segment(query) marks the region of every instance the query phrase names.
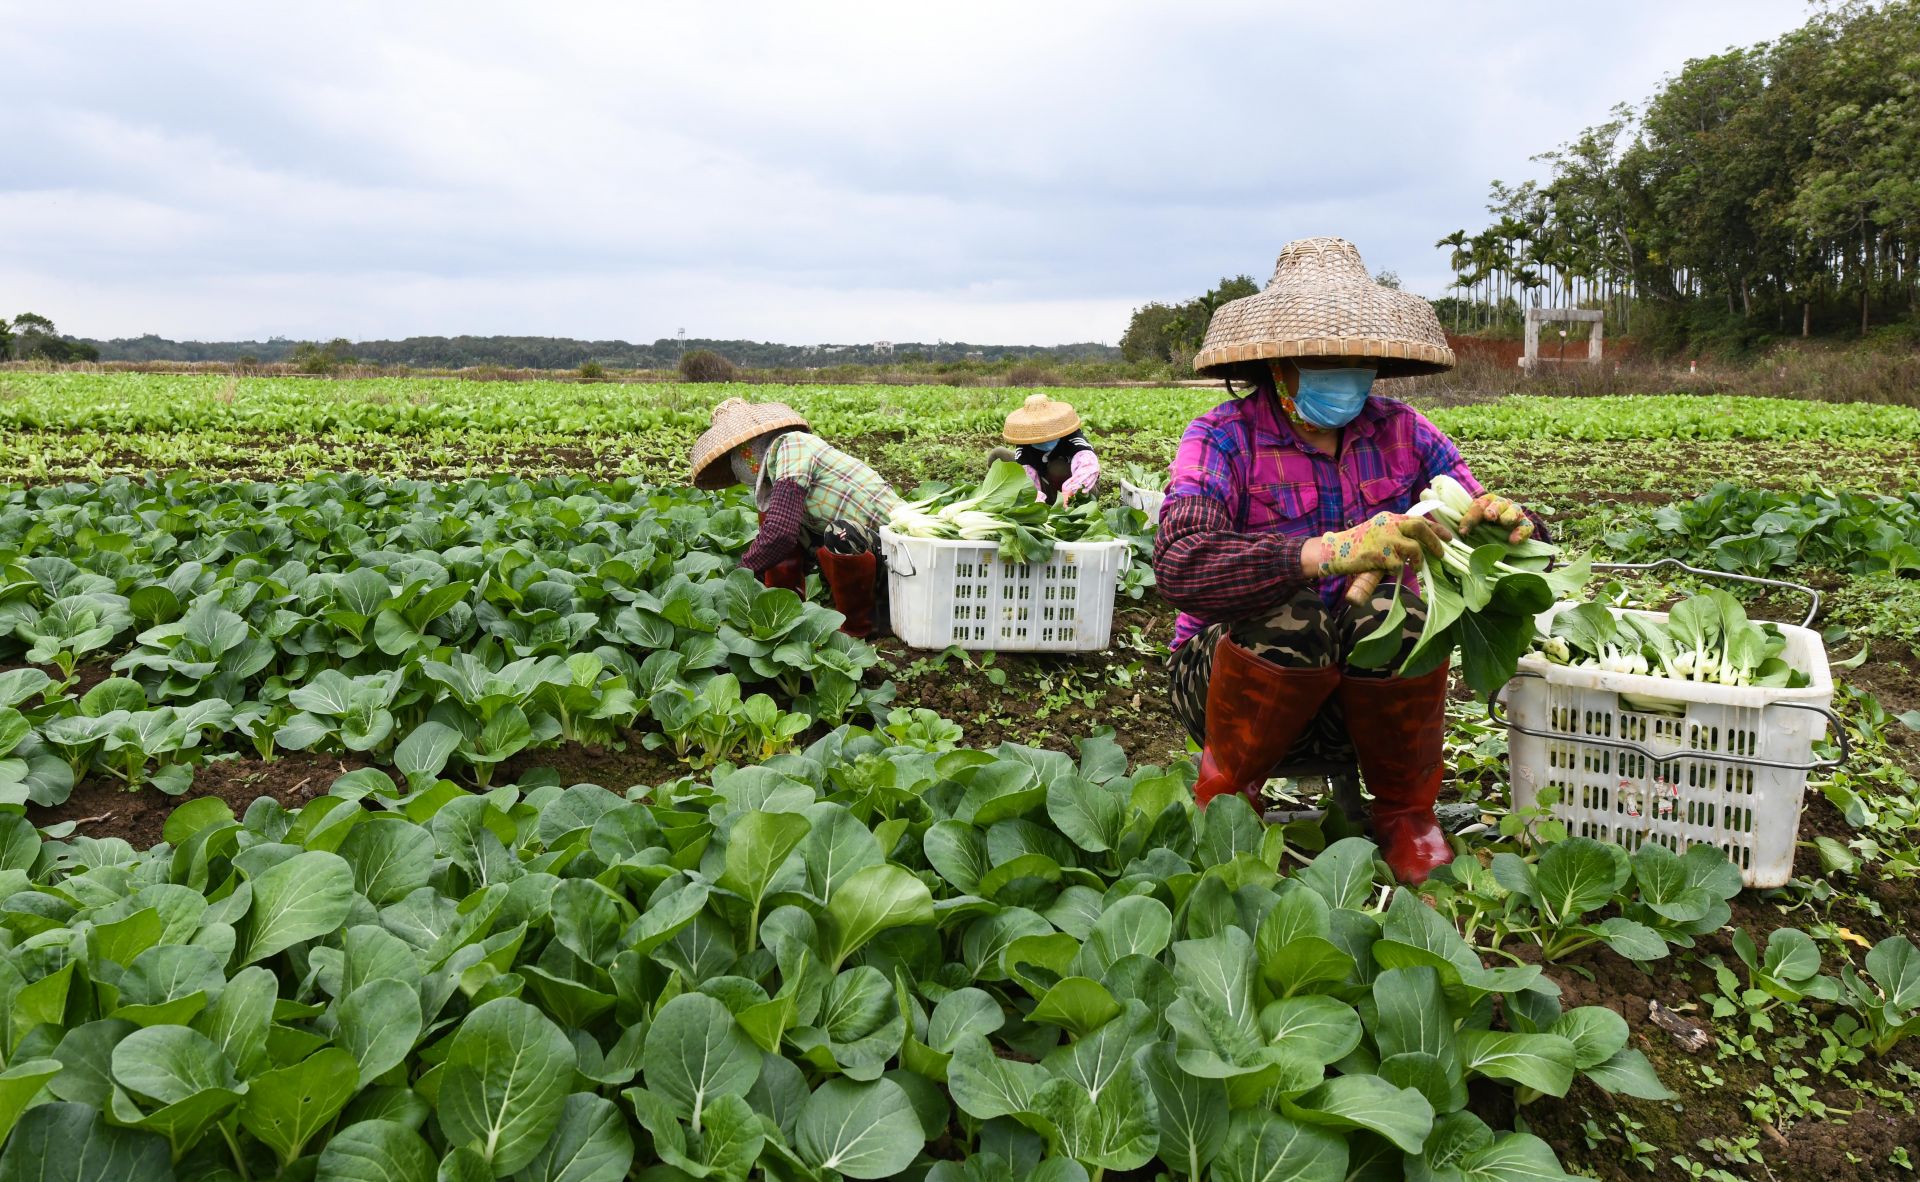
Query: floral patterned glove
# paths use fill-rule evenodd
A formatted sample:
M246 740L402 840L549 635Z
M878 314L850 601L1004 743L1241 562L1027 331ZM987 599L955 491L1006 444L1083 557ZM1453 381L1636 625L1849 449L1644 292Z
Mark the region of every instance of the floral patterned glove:
M1509 543L1517 545L1532 536L1534 525L1518 504L1507 498L1491 493L1483 493L1473 500L1468 510L1461 518L1460 534L1467 534L1483 523L1510 530Z
M1420 558L1422 550L1437 557L1442 553L1442 538L1433 525L1424 519L1401 514L1381 512L1352 529L1324 534L1318 540L1326 551L1317 564L1320 576L1352 575L1370 571L1395 571Z

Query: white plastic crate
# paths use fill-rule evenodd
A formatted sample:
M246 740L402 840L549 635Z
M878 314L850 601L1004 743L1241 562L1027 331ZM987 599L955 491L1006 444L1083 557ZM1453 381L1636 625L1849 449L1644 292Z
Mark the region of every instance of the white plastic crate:
M1122 503L1126 506L1143 512L1151 524L1158 524L1165 495L1162 491L1141 488L1122 478L1120 482L1121 497Z
M888 569L891 628L904 643L914 648L1046 652L1089 652L1104 649L1109 642L1117 587L1128 560L1130 545L1122 540L1056 544L1052 558L1039 564L1002 562L997 544L904 537L883 527L880 538Z
M1657 841L1678 853L1696 842L1717 846L1739 867L1749 888L1778 887L1790 878L1807 773L1838 763L1816 761L1811 750L1832 718L1844 752L1845 732L1831 713L1832 681L1820 634L1804 627L1780 624L1786 643L1783 658L1812 679L1805 689L1735 687L1556 665L1534 654L1524 658L1501 696L1509 737L1514 806L1531 809L1544 788L1560 790L1552 812L1572 833L1634 849ZM1677 713L1633 709L1621 701L1622 694L1673 703ZM1569 605L1560 603L1541 617L1542 627ZM1665 621L1665 613L1637 612L1646 618Z

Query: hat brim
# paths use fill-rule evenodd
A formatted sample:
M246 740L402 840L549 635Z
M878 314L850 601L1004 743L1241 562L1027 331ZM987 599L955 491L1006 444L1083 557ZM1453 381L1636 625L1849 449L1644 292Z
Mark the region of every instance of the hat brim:
M1063 425L1058 423L1034 426L1019 425L1006 427L1003 431L1003 437L1006 442L1016 445L1033 445L1063 438L1079 429L1082 425L1077 413L1068 418Z
M1374 365L1380 378L1396 378L1428 375L1451 371L1457 361L1451 348L1410 341L1375 338L1312 338L1286 341L1260 341L1209 349L1197 354L1192 365L1196 373L1208 376L1224 376L1230 366L1249 362L1281 359L1362 362Z
M717 491L741 483L731 469L728 452L732 449L728 449L694 473L692 483L696 488L708 491Z
M1276 276L1262 291L1222 304L1209 320L1202 346L1192 363L1195 371L1207 375L1227 366L1273 359L1315 359L1374 366L1381 377L1392 378L1437 373L1452 368L1456 360L1430 302L1416 295L1382 286L1368 279L1356 252L1342 241L1333 264L1354 269L1354 275L1314 273L1311 265L1326 258L1291 243L1276 268Z

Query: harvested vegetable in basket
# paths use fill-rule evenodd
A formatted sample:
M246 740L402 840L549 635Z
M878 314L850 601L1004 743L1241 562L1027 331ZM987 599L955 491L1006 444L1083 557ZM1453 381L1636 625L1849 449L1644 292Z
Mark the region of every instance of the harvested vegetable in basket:
M1459 647L1463 677L1475 693L1489 697L1512 678L1535 636L1535 617L1559 599L1574 594L1589 580L1589 562L1584 559L1565 567L1550 570L1559 548L1532 538L1515 545L1508 540L1509 530L1484 523L1462 538L1459 524L1474 499L1459 482L1444 474L1434 480L1410 513L1437 521L1457 535L1445 543L1441 558L1423 557L1421 575L1428 616L1420 636L1397 672L1401 677L1415 677L1444 665ZM1380 626L1357 644L1348 661L1358 668L1379 668L1392 660L1399 647L1405 617L1404 582L1396 585L1392 606Z
M987 477L974 491L959 487L923 486L918 492L930 494L895 507L890 516L889 528L905 537L997 542L1003 560L1014 562L1046 561L1058 542L1108 540L1115 537L1097 503L1090 499L1065 507L1055 507L1039 499L1026 470L1017 463L1002 461L992 464Z
M1164 492L1169 478L1169 470L1164 466L1153 467L1130 461L1120 469L1120 478L1127 483L1143 491Z
M1606 605L1587 601L1556 616L1548 636L1536 638L1536 649L1549 661L1562 665L1720 685L1801 688L1810 684L1810 675L1789 665L1782 656L1787 640L1775 624L1750 621L1738 600L1724 591L1709 590L1675 605L1664 623L1638 614L1615 615Z

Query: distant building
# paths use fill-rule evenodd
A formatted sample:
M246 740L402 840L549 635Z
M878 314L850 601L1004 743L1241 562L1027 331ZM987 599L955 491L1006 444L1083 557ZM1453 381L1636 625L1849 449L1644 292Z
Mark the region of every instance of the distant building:
M877 355L892 355L894 348L893 342L889 341L874 341L870 347L871 351Z

